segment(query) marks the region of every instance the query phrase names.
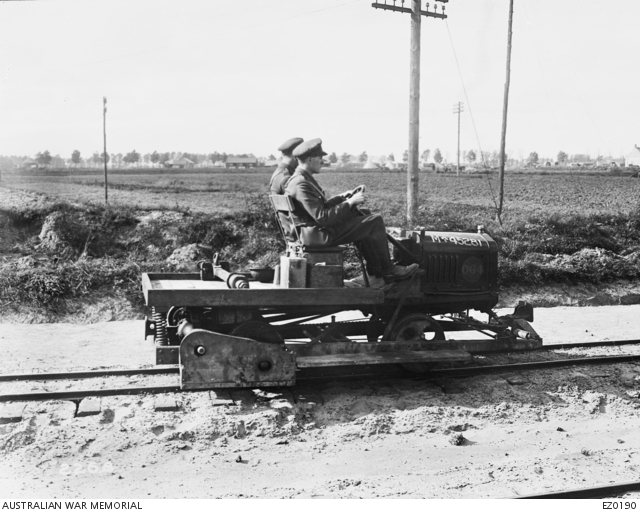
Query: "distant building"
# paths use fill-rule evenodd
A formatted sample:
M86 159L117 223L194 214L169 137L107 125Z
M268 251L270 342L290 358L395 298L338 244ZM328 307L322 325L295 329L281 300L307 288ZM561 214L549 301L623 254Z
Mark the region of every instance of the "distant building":
M177 159L171 159L165 162L165 167L181 169L194 168L196 162L184 157Z
M625 166L636 165L636 166L640 166L640 147L634 145L634 149L628 154L625 157Z
M258 159L254 157L228 157L225 164L225 168L250 168L258 166Z
M606 158L604 162L605 166L610 167L621 167L625 166L625 160L624 158L620 159L621 158L617 159Z
M20 167L26 169L38 168L38 164L34 159L28 158L21 163Z

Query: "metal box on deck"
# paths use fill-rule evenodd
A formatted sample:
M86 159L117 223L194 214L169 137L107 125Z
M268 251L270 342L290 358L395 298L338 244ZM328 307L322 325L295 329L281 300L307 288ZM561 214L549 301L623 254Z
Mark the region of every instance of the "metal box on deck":
M280 269L280 288L305 288L307 285L307 260L304 258L300 258L285 256L281 256Z

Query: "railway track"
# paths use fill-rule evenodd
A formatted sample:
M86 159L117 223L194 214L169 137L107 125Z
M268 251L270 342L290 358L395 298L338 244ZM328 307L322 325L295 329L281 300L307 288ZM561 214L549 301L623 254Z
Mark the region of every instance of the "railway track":
M146 375L154 375L175 374L179 373L179 369L177 365L148 368L128 369L111 369L46 373L5 374L0 375L0 382L21 381L46 381L66 379L70 380L94 378L99 377L123 376Z
M620 483L578 489L552 492L547 493L512 497L514 499L594 499L617 498L627 493L632 492L640 491L640 481L634 481L636 482ZM623 509L619 507L617 509Z
M10 394L0 395L0 402L27 402L32 401L37 404L25 407L27 413L46 406L36 402L55 400L76 402L76 416L80 416L79 411L83 399L92 397L127 396L138 394L177 394L184 391L177 384L178 365L148 368L108 369L69 372L8 374L0 375L0 389L3 384L37 382L39 387L44 382L51 382L51 386L97 387L95 378L118 377L112 380L98 380L102 385L110 388L87 390L65 390L57 392L33 392L25 394ZM395 379L411 379L424 382L427 387L432 387L430 381L439 386L440 378L454 378L476 376L486 374L526 373L531 371L576 366L600 366L640 361L640 355L625 354L612 356L570 357L557 353L548 355L536 350L538 358L563 358L559 360L483 365L478 365L489 360L483 358L471 366L435 370L425 375L412 374L395 369L375 374L365 373L355 376L341 371L330 377L316 376L302 376L297 380L300 385L300 390L293 390L291 404L298 403L299 394L306 390L312 390L315 382L360 380L364 387ZM635 498L640 491L640 482L610 483L581 489L556 491L511 497L517 499L602 499L612 501L633 501L633 498L619 499L626 494L632 493ZM541 348L550 352L575 348L622 347L640 344L640 340L630 341L612 341L554 345ZM167 376L161 380L144 380L148 383L164 384L166 386L135 386L126 378L137 376ZM406 382L398 386L400 390L423 390L419 384ZM177 403L191 405L193 400L182 396L168 398ZM122 400L102 403L102 408L111 408L131 400ZM148 409L151 399L148 395L142 408ZM618 479L634 479L632 475L618 475ZM471 388L476 382L470 384L462 382L462 389ZM181 407L182 413L189 414L189 407ZM152 401L162 401L168 399L159 396ZM236 393L231 390L231 398L237 401ZM210 401L205 395L197 400ZM116 388L114 383L120 383L126 386ZM586 354L600 354L595 350ZM580 368L580 372L590 373ZM76 379L76 383L68 382Z
M584 342L561 344L556 344L544 345L537 351L552 350L556 350L576 348L605 347L613 347L640 344L640 339L632 339L628 340Z
M430 380L431 379L469 377L481 375L521 372L576 366L607 365L640 361L640 355L627 355L602 356L478 366L468 366L433 370L424 374L412 373L394 366L383 369L371 370L316 375L303 372L297 379L297 383L302 384L326 381L356 381L370 379L400 379L404 378ZM90 397L100 397L124 395L176 393L190 391L181 389L179 385L148 386L59 391L0 394L0 402L20 402L80 399ZM25 374L10 374L0 375L0 382L29 381L77 380L101 377L148 375L164 375L179 374L179 366L163 366L163 367L128 369L112 369L66 372ZM549 345L541 348L543 350L616 346L639 344L640 340L627 340Z

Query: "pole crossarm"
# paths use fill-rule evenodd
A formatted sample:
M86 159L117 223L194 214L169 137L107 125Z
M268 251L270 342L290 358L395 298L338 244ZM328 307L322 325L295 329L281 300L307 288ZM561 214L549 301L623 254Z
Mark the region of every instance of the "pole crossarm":
M446 19L444 4L449 0L437 0L433 2L433 11L429 10L431 2L425 2L426 11L422 9L423 0L409 0L410 7L404 7L405 0L399 0L400 5L397 5L398 0L384 0L384 3L376 2L372 3L373 8L411 14L410 65L409 118L409 138L407 166L407 222L414 225L417 221L419 210L419 176L420 166L419 153L420 89L420 54L421 22L422 16ZM437 13L439 6L441 11Z
M382 9L400 12L411 14L413 12L411 8L398 6L389 4L384 4L376 2L372 3L372 7L378 9ZM420 13L422 16L431 17L442 19L447 19L448 16L443 13L439 13L432 11L420 10ZM442 6L442 7L444 11L444 6ZM441 1L446 1L444 0L438 0Z

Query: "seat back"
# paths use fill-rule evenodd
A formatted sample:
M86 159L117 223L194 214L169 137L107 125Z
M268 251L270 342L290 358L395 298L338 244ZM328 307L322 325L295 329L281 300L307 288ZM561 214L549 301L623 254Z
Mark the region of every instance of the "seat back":
M280 231L287 245L288 250L302 250L320 253L326 252L328 253L340 250L345 250L346 246L307 247L303 246L300 236L300 229L296 226L293 214L294 208L291 196L286 195L270 195L269 197L273 206ZM295 236L295 241L290 238Z
M319 263L321 258L324 266L328 257L332 264L336 264L343 268L343 253L347 248L343 246L320 247L308 248L303 245L300 239L300 230L296 225L293 215L294 207L292 199L288 194L282 195L269 195L270 200L274 210L280 231L287 247L287 256L294 255L305 258L313 263L317 258ZM356 245L354 245L359 260L365 277L366 286L370 286L369 285L362 256L358 250ZM295 237L295 241L290 240L293 235ZM328 256L334 253L334 257ZM316 253L317 257L312 256ZM324 256L319 256L324 253Z
M298 246L300 240L300 235L299 230L295 224L295 220L293 216L294 207L290 196L285 194L283 195L269 195L270 200L274 210L279 228L284 240L288 247L293 243ZM295 240L291 241L294 236Z

